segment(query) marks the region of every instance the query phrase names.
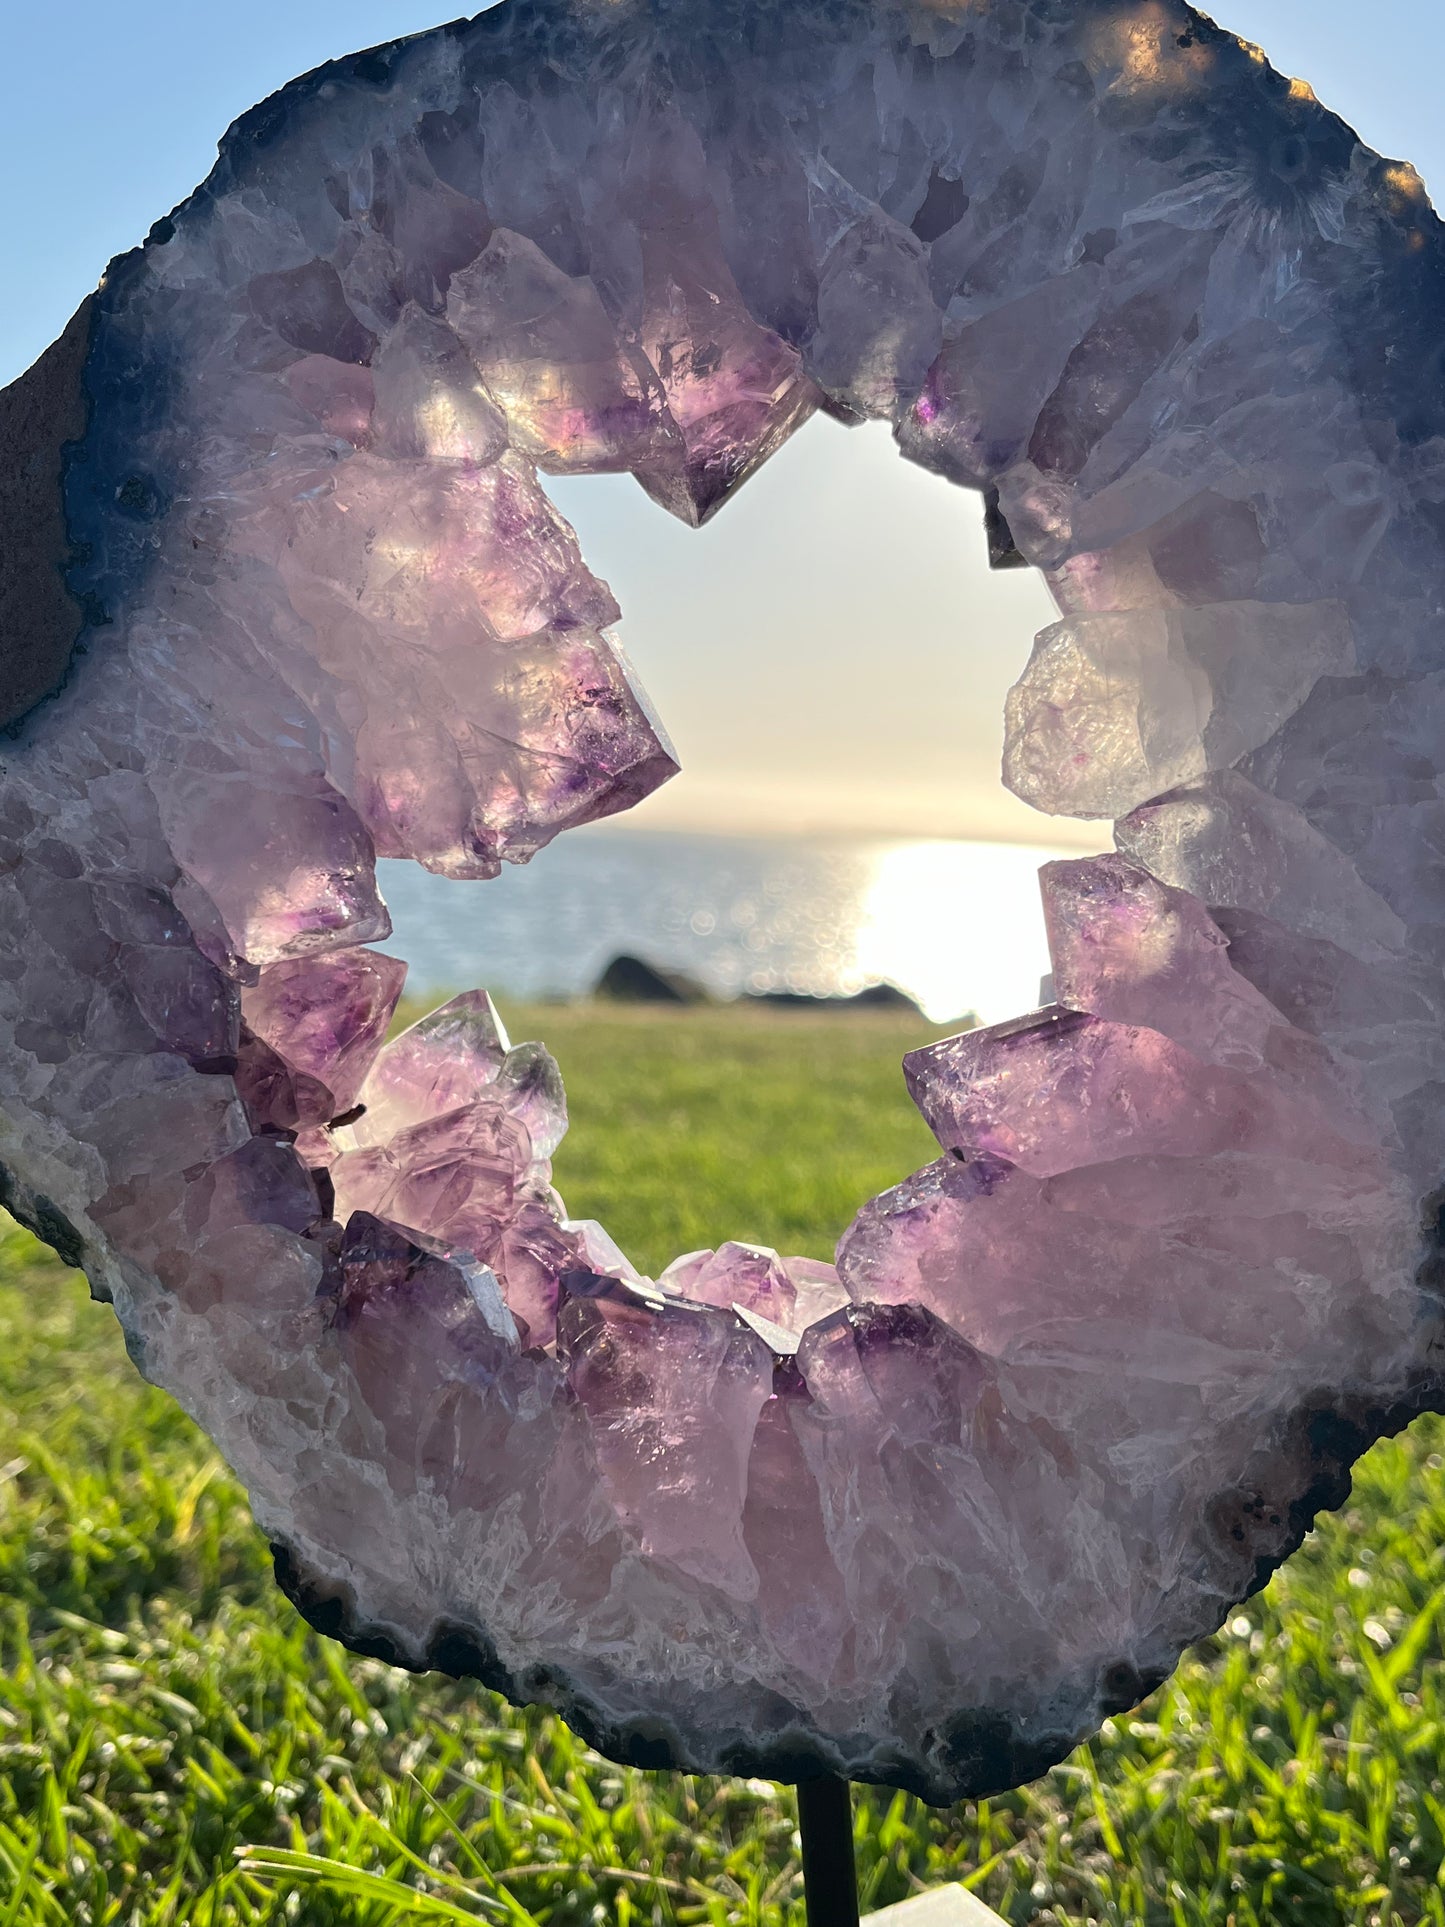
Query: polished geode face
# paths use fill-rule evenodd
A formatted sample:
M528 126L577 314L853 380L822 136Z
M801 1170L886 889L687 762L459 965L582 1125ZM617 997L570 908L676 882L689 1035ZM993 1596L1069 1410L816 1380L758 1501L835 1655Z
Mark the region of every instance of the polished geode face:
M113 1298L138 1364L196 1414L246 1481L286 1587L317 1624L361 1647L550 1704L618 1758L793 1777L827 1769L948 1799L1016 1784L1140 1695L1288 1553L1369 1438L1440 1399L1436 1223L1445 1097L1444 327L1441 232L1410 169L1382 161L1254 51L1168 0L794 7L508 0L487 16L319 70L237 124L208 183L124 259L41 370L0 400L0 444L31 450L11 474L0 602L11 740L0 787L0 1134L8 1201ZM571 1220L549 1177L567 1117L560 1073L540 1044L512 1046L481 990L384 1043L402 985L374 875L379 854L473 880L649 793L676 761L610 630L619 613L537 475L629 470L663 509L700 523L814 411L891 421L904 456L986 496L995 553L1040 567L1060 607L1009 701L1005 780L1042 811L1115 819L1116 854L1044 869L1056 1005L913 1053L904 1072L942 1155L860 1210L830 1267L735 1241L642 1278L599 1226Z

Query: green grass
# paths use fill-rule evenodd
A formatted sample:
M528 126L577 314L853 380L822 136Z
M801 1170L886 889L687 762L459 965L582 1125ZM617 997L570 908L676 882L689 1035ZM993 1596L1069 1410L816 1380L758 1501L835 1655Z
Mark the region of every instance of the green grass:
M354 1659L308 1632L275 1589L242 1496L197 1430L129 1368L110 1312L88 1305L81 1281L12 1229L0 1253L0 1926L230 1927L265 1922L382 1927L394 1921L801 1925L792 1795L764 1784L625 1772L589 1753L552 1717L514 1712L474 1688ZM927 1884L965 1876L1008 1920L1262 1927L1262 1923L1445 1923L1445 1467L1440 1426L1429 1422L1369 1455L1349 1510L1326 1521L1284 1575L1183 1666L1175 1682L1033 1788L976 1806L934 1813L902 1795L860 1793L856 1829L866 1902L881 1906ZM857 1200L927 1155L929 1142L902 1095L896 1055L922 1032L893 1018L565 1010L515 1014L514 1034L545 1033L567 1068L575 1122L558 1175L573 1211L599 1215L645 1266L731 1232L822 1255Z
M599 1218L638 1265L652 1276L679 1254L732 1237L770 1245L784 1253L831 1259L838 1236L863 1201L937 1155L937 1145L904 1092L899 1060L905 1051L948 1032L914 1017L793 1010L584 1005L504 1011L513 1037L541 1035L562 1064L573 1123L556 1159L556 1180L573 1215Z

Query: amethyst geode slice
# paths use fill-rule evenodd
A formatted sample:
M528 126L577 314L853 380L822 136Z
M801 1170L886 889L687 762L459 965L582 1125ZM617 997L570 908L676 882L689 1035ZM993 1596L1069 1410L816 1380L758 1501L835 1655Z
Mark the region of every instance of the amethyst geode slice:
M1371 1437L1441 1400L1437 1193L1445 1168L1445 247L1415 174L1379 158L1253 50L1171 0L507 1L488 15L322 69L238 123L209 182L111 273L56 350L0 400L5 749L0 802L0 1144L7 1202L114 1300L138 1365L195 1413L245 1480L287 1587L318 1624L355 1645L554 1705L607 1752L646 1764L879 1779L941 1801L1028 1778L1159 1679L1288 1553ZM1058 1004L915 1053L906 1075L944 1155L862 1210L832 1267L731 1243L643 1279L597 1226L570 1221L549 1179L566 1104L545 1050L509 1044L485 995L467 993L387 1045L402 969L366 945L388 933L376 855L477 879L653 789L676 765L609 630L618 613L536 475L626 469L667 510L699 523L812 412L890 419L905 456L986 495L994 554L1043 569L1060 607L1009 702L1006 780L1042 810L1117 819L1117 854L1044 871Z

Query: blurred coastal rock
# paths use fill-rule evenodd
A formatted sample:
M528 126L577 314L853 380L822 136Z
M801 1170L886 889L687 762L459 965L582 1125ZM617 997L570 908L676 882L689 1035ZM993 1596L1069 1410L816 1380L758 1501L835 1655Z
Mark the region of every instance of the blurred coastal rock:
M923 1013L915 1001L893 984L876 982L849 996L813 994L788 990L773 990L745 994L741 1001L784 1008L836 1011L885 1012L923 1017Z
M683 973L655 966L643 959L626 953L614 957L600 975L593 994L600 999L621 1002L696 1005L711 1001L707 992L697 981Z

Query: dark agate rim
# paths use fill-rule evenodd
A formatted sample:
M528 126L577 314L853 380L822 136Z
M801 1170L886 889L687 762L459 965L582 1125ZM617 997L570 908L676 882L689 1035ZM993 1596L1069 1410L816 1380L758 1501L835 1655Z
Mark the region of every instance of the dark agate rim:
M69 587L65 576L74 558L65 505L65 479L72 456L87 432L93 407L83 381L97 318L97 299L86 298L61 335L26 372L0 391L0 528L5 532L0 561L0 732L14 737L31 711L60 692L70 678L86 628L103 618Z

